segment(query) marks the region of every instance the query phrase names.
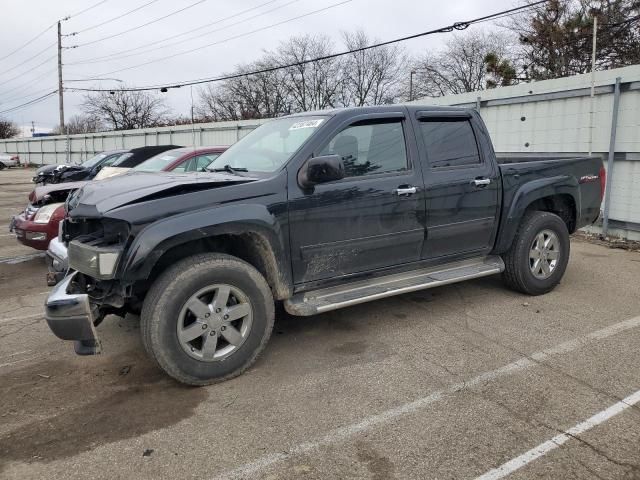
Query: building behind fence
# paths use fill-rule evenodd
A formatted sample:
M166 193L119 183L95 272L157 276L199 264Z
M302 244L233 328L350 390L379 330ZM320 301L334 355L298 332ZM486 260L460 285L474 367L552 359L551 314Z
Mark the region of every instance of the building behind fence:
M640 241L640 65L594 73L594 94L591 98L591 74L586 74L470 93L418 100L411 103L433 105L455 105L477 108L486 123L498 154L515 154L584 155L590 152L607 159L612 144L614 170L607 172L611 180L609 213L611 233ZM37 164L80 162L103 150L162 144L191 145L231 145L265 120L236 121L78 135L4 140L0 140L0 151L21 155L21 159ZM615 84L619 77L619 111L614 116ZM616 125L616 134L612 135L612 124Z

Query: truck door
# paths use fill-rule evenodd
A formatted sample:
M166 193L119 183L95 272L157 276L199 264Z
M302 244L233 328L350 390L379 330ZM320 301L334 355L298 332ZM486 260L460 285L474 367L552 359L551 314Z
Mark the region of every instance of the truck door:
M289 203L290 241L294 282L300 283L336 277L419 261L424 239L424 186L412 129L408 128L404 112L391 115L365 115L339 125L318 148L314 156L337 154L344 160L346 177L341 180L316 185L313 189L304 191L295 180L297 172L289 172Z
M424 169L426 209L426 239L422 255L423 260L448 256L468 255L473 253L484 254L491 250L498 220L499 173L492 158L484 155L477 138L483 133L475 128L467 112L418 112L418 135L421 141L421 159Z

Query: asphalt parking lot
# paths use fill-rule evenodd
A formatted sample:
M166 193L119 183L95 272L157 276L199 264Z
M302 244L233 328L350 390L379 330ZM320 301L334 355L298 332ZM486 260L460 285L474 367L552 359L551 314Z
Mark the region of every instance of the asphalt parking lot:
M70 345L54 338L42 317L42 305L47 292L44 259L18 244L8 232L9 216L25 207L32 172L25 170L0 171L0 479L105 478L166 478L369 479L483 478L640 478L640 355L640 254L573 240L571 261L561 286L542 297L527 297L504 289L498 276L379 301L308 318L278 315L272 340L255 366L239 378L206 388L186 388L165 377L144 357L135 318L109 318L100 326L105 354L93 357L76 357Z

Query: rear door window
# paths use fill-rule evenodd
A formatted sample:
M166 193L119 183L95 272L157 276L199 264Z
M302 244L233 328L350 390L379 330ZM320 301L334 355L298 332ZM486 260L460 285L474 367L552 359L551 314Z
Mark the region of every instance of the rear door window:
M420 129L427 152L428 163L431 168L443 168L473 166L478 166L481 162L475 135L470 122L466 119L437 119L420 121Z

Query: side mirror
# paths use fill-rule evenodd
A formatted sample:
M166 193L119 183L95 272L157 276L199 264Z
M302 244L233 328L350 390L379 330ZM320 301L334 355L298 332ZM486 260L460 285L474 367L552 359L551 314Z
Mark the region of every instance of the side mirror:
M341 156L337 155L328 155L311 158L306 161L298 173L298 182L301 187L308 188L320 183L324 183L341 179L345 177L345 170L343 161Z

